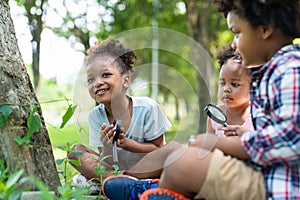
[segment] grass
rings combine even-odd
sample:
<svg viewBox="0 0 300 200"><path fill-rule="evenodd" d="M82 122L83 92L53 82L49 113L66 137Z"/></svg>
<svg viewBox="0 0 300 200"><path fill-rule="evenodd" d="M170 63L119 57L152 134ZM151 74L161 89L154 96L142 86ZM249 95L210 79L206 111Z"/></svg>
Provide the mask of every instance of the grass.
<svg viewBox="0 0 300 200"><path fill-rule="evenodd" d="M63 129L59 129L59 127L51 126L52 125L47 125L47 128L51 142L52 146L63 145L64 145L67 143L73 144L76 143L81 143L81 138L79 137L77 129L75 125L71 125L65 126Z"/></svg>
<svg viewBox="0 0 300 200"><path fill-rule="evenodd" d="M65 126L62 130L58 127L47 125L47 128L51 142L52 146L55 147L59 145L63 146L67 143L72 144L79 143L83 143L88 146L88 136L87 131L81 131L83 132L78 131L78 127L75 126L77 125L72 124L67 126ZM187 142L189 137L194 134L195 134L195 130L190 130L186 128L179 130L179 128L180 124L175 122L165 135L166 135L166 141L168 142L172 140L174 140L178 141L183 144ZM188 124L185 126L189 126Z"/></svg>

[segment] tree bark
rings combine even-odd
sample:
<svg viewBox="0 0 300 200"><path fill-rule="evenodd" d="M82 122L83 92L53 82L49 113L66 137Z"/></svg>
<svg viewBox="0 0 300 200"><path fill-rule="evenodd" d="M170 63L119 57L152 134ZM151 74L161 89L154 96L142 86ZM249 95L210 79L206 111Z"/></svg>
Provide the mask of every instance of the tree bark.
<svg viewBox="0 0 300 200"><path fill-rule="evenodd" d="M56 190L60 183L55 163L50 140L45 125L40 106L31 83L19 50L17 45L17 41L8 3L8 0L1 0L0 3L0 85L0 107L4 105L9 105L12 110L12 114L9 116L8 120L4 126L0 128L0 156L9 168L11 172L14 172L21 169L25 169L25 175L33 175L47 185L50 190ZM39 132L34 134L30 139L29 144L25 143L21 145L14 141L15 136L24 136L28 130L27 121L30 110L35 106L37 106L37 114L41 120Z"/></svg>
<svg viewBox="0 0 300 200"><path fill-rule="evenodd" d="M196 48L192 51L195 56L195 63L199 63L200 68L198 70L202 73L197 75L197 82L198 98L198 102L200 113L198 129L198 133L206 132L206 119L207 117L203 111L205 105L211 102L215 97L216 92L215 89L215 70L210 60L208 63L207 59L204 59L202 55L198 55L196 51L195 53ZM210 13L210 8L212 5L212 1L204 0L206 1L194 0L185 0L187 11L188 23L189 31L193 39L199 43L207 51L210 56L211 54L209 46L211 41L209 39L208 25Z"/></svg>

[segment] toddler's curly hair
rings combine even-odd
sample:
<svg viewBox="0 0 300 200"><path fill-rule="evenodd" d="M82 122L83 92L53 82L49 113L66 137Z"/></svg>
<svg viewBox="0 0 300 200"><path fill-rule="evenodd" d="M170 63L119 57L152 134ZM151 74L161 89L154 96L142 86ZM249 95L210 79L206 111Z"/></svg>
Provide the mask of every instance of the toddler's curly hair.
<svg viewBox="0 0 300 200"><path fill-rule="evenodd" d="M218 62L219 66L219 70L221 70L222 66L229 60L232 59L238 61L242 68L242 59L241 55L236 52L234 48L233 50L231 43L229 43L224 45L218 50L218 52L216 54L216 58ZM245 72L249 75L251 75L251 69L244 68Z"/></svg>

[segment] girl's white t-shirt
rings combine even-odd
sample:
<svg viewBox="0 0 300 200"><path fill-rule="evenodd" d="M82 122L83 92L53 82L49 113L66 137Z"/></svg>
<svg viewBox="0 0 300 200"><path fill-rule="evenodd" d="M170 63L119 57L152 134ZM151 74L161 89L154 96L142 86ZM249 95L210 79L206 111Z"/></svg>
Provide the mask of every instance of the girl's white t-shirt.
<svg viewBox="0 0 300 200"><path fill-rule="evenodd" d="M157 138L166 132L171 126L170 122L157 102L152 99L148 97L131 97L133 105L132 116L131 123L125 135L126 137L134 140L141 143L148 142ZM93 109L89 115L89 142L90 146L97 147L102 147L103 145L100 139L101 127L103 123L109 124L104 105L100 104ZM118 153L119 163L122 163L125 169L129 168L141 159L145 154L134 153L118 148Z"/></svg>

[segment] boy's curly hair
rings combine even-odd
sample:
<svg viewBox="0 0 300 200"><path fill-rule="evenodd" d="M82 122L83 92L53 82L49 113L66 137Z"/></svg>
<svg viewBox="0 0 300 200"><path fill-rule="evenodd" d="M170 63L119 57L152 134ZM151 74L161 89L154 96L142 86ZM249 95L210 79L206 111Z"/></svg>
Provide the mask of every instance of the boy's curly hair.
<svg viewBox="0 0 300 200"><path fill-rule="evenodd" d="M137 54L136 56L135 52L128 48L125 48L123 44L118 40L116 39L110 38L101 42L97 42L94 46L87 50L87 55L85 61L86 67L90 64L96 59L100 57L107 56L111 57L115 59L114 62L117 62L118 66L122 69L121 72L122 74L125 73L131 72L136 59L137 59Z"/></svg>
<svg viewBox="0 0 300 200"><path fill-rule="evenodd" d="M214 4L215 3L219 12L223 13L226 18L229 11L234 11L238 15L246 20L250 23L252 27L256 27L262 25L270 25L276 29L281 30L285 35L290 36L294 38L300 37L300 0L214 0Z"/></svg>

